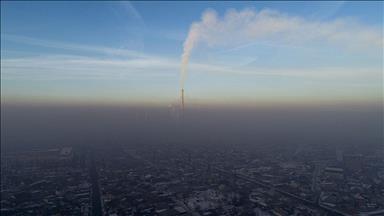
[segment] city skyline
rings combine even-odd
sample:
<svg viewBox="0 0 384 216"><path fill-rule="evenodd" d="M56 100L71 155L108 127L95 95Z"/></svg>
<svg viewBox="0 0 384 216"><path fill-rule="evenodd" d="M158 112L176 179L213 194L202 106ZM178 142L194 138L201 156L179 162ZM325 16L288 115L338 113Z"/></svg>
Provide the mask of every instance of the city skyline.
<svg viewBox="0 0 384 216"><path fill-rule="evenodd" d="M51 215L124 216L324 216L384 215L383 33L383 2L327 1L152 1L1 1L1 197L0 214L6 216Z"/></svg>

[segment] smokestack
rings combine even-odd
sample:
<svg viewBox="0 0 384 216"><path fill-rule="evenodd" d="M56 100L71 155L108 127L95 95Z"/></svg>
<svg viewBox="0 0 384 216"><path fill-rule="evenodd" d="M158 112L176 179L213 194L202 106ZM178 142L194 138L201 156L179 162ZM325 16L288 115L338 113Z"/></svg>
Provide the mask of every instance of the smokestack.
<svg viewBox="0 0 384 216"><path fill-rule="evenodd" d="M184 110L185 106L184 101L184 88L182 88L181 91L181 105L183 114L184 114Z"/></svg>

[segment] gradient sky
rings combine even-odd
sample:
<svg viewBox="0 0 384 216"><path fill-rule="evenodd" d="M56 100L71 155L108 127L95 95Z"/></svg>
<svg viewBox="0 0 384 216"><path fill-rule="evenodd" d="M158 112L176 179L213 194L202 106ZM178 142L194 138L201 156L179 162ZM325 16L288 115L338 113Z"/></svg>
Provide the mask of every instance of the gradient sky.
<svg viewBox="0 0 384 216"><path fill-rule="evenodd" d="M236 14L247 9L256 14L273 14L256 18L259 22L271 24L263 27L274 33L267 37L247 39L234 37L230 32L226 33L228 25L222 24L224 31L208 33L206 39L197 45L191 56L186 87L187 101L191 103L239 103L243 104L276 103L337 103L341 102L382 103L383 65L383 2L103 2L13 2L1 1L1 94L3 102L30 102L117 103L121 104L142 103L169 104L177 102L180 73L180 62L184 41L193 22L200 22L203 13L208 10L217 14L219 20L225 20L226 12L236 10ZM270 17L277 17L279 21L267 22ZM283 34L274 28L284 29Z"/></svg>

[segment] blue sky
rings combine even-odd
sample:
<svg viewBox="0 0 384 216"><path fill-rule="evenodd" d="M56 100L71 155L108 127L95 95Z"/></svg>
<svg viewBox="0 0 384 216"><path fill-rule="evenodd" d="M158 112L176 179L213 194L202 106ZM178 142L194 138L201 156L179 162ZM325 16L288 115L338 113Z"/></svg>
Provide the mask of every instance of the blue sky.
<svg viewBox="0 0 384 216"><path fill-rule="evenodd" d="M189 60L188 75L185 85L188 101L198 103L299 103L351 102L376 103L382 101L383 41L383 2L377 2L123 2L7 2L1 1L1 43L2 99L6 101L53 101L119 103L154 103L169 104L177 102L183 44L187 37L192 23L202 26L199 30L199 39L194 46ZM204 24L205 17L213 17L214 23ZM240 24L231 24L234 20Z"/></svg>

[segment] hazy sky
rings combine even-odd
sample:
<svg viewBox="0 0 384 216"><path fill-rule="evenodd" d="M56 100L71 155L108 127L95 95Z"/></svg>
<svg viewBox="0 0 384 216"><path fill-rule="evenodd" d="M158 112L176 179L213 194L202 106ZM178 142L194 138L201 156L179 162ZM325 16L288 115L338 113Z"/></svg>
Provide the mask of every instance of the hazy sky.
<svg viewBox="0 0 384 216"><path fill-rule="evenodd" d="M180 64L183 45L193 22L204 26L191 54L188 76L185 84L187 101L191 103L318 103L339 102L382 103L383 65L383 2L100 2L1 2L1 93L3 101L45 102L145 103L168 104L177 102L180 74Z"/></svg>

